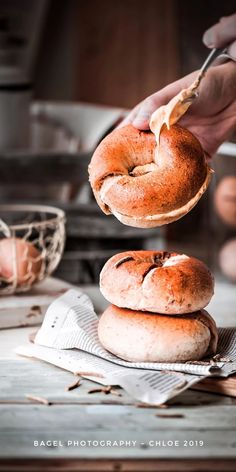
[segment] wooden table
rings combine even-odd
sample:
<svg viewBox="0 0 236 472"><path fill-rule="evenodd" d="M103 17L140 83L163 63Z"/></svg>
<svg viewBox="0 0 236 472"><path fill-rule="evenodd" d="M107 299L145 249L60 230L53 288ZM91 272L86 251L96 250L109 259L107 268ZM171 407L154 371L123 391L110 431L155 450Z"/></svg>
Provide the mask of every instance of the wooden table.
<svg viewBox="0 0 236 472"><path fill-rule="evenodd" d="M69 391L64 389L76 379L72 374L40 361L20 358L14 354L13 349L18 345L26 342L29 335L33 330L32 326L0 330L0 358L1 380L0 407L0 470L5 472L10 471L122 471L236 471L236 398L190 390L173 399L167 408L156 408L137 405L131 397L123 391L121 397L100 393L88 394L89 390L98 385L85 379L79 388ZM216 288L216 294L209 310L215 317L218 324L228 326L236 323L236 293L235 286L218 282ZM97 288L84 286L85 291L91 296L98 311L104 309L105 303ZM26 395L40 396L47 399L52 405L45 405L30 401ZM45 446L34 446L34 441L43 442ZM111 441L112 445L104 447L104 441ZM127 441L126 446L121 444L120 441Z"/></svg>

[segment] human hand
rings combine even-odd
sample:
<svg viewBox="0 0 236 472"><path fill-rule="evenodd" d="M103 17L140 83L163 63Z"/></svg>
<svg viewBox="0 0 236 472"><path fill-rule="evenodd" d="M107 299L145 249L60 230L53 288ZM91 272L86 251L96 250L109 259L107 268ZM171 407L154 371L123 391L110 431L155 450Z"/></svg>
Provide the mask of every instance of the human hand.
<svg viewBox="0 0 236 472"><path fill-rule="evenodd" d="M184 116L180 119L179 124L187 128L199 139L205 152L210 155L214 153L223 141L229 138L236 125L236 64L231 61L228 63L210 68L207 73L200 86L199 96L194 102ZM166 104L183 89L189 87L197 77L197 72L193 72L150 96L134 108L122 123L121 126L130 123L137 128L143 130L149 129L149 121L152 114L159 107Z"/></svg>
<svg viewBox="0 0 236 472"><path fill-rule="evenodd" d="M221 18L218 23L213 26L206 31L203 36L203 41L206 46L210 48L217 48L227 46L227 50L228 54L232 57L232 59L236 60L236 14L226 17Z"/></svg>

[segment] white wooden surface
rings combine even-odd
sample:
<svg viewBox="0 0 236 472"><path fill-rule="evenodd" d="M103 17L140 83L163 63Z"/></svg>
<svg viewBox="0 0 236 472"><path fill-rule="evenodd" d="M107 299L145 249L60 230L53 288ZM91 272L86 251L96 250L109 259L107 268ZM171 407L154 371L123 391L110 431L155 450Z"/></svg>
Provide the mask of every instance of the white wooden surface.
<svg viewBox="0 0 236 472"><path fill-rule="evenodd" d="M61 280L50 277L42 282L35 285L30 292L20 293L16 295L6 296L0 296L0 329L16 327L32 326L41 324L47 308L52 301L66 291L72 285ZM102 312L107 305L107 303L98 291L91 286L87 286L85 290L88 295L93 298L98 312Z"/></svg>
<svg viewBox="0 0 236 472"><path fill-rule="evenodd" d="M70 471L74 470L89 471L147 471L152 470L193 471L208 470L221 471L236 470L236 399L229 397L189 390L171 401L168 408L153 408L139 407L123 390L121 398L115 395L100 393L88 394L89 390L99 385L84 379L80 387L69 392L64 389L75 380L74 376L70 373L36 360L19 358L13 352L16 346L27 341L29 334L37 328L33 326L0 330L0 361L1 379L0 402L0 471L22 471L57 470ZM227 326L235 324L236 314L236 291L233 285L217 283L216 294L209 311L217 320L218 324ZM136 442L129 447L116 446L72 447L67 445L67 440L78 441L104 440L117 441L124 440ZM106 305L97 288L85 286L84 291L90 295L98 312L102 311ZM58 441L56 446L34 447L33 440L43 441L50 440ZM30 401L26 395L43 397L50 402L50 406ZM188 441L204 441L204 446L189 445ZM150 441L161 441L161 446L152 447ZM167 446L167 441L178 441L178 446Z"/></svg>

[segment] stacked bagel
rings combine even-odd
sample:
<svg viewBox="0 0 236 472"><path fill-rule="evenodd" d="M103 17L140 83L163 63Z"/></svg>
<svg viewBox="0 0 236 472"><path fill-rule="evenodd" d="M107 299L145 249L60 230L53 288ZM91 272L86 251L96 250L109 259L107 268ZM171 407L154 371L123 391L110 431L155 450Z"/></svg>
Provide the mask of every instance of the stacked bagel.
<svg viewBox="0 0 236 472"><path fill-rule="evenodd" d="M127 361L140 362L173 362L196 361L208 356L215 354L218 338L216 325L212 317L203 309L209 302L214 292L214 280L210 272L204 263L197 259L186 255L161 251L129 251L115 255L107 261L100 274L100 289L104 297L112 304L105 311L99 320L98 333L101 344L110 352Z"/></svg>

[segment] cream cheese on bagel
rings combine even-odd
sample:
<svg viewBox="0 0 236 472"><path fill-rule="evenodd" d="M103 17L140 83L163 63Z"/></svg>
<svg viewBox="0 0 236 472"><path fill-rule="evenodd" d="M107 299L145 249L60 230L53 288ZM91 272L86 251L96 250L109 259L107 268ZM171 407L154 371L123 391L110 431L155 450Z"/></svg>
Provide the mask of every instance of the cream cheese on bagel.
<svg viewBox="0 0 236 472"><path fill-rule="evenodd" d="M158 108L152 115L149 124L151 131L155 134L157 145L157 151L159 146L160 136L161 130L163 125L166 124L167 128L170 129L170 126L177 123L179 120L186 112L197 96L197 90L200 84L202 78L202 74L200 73L197 78L188 88L184 89L171 99L169 103Z"/></svg>

